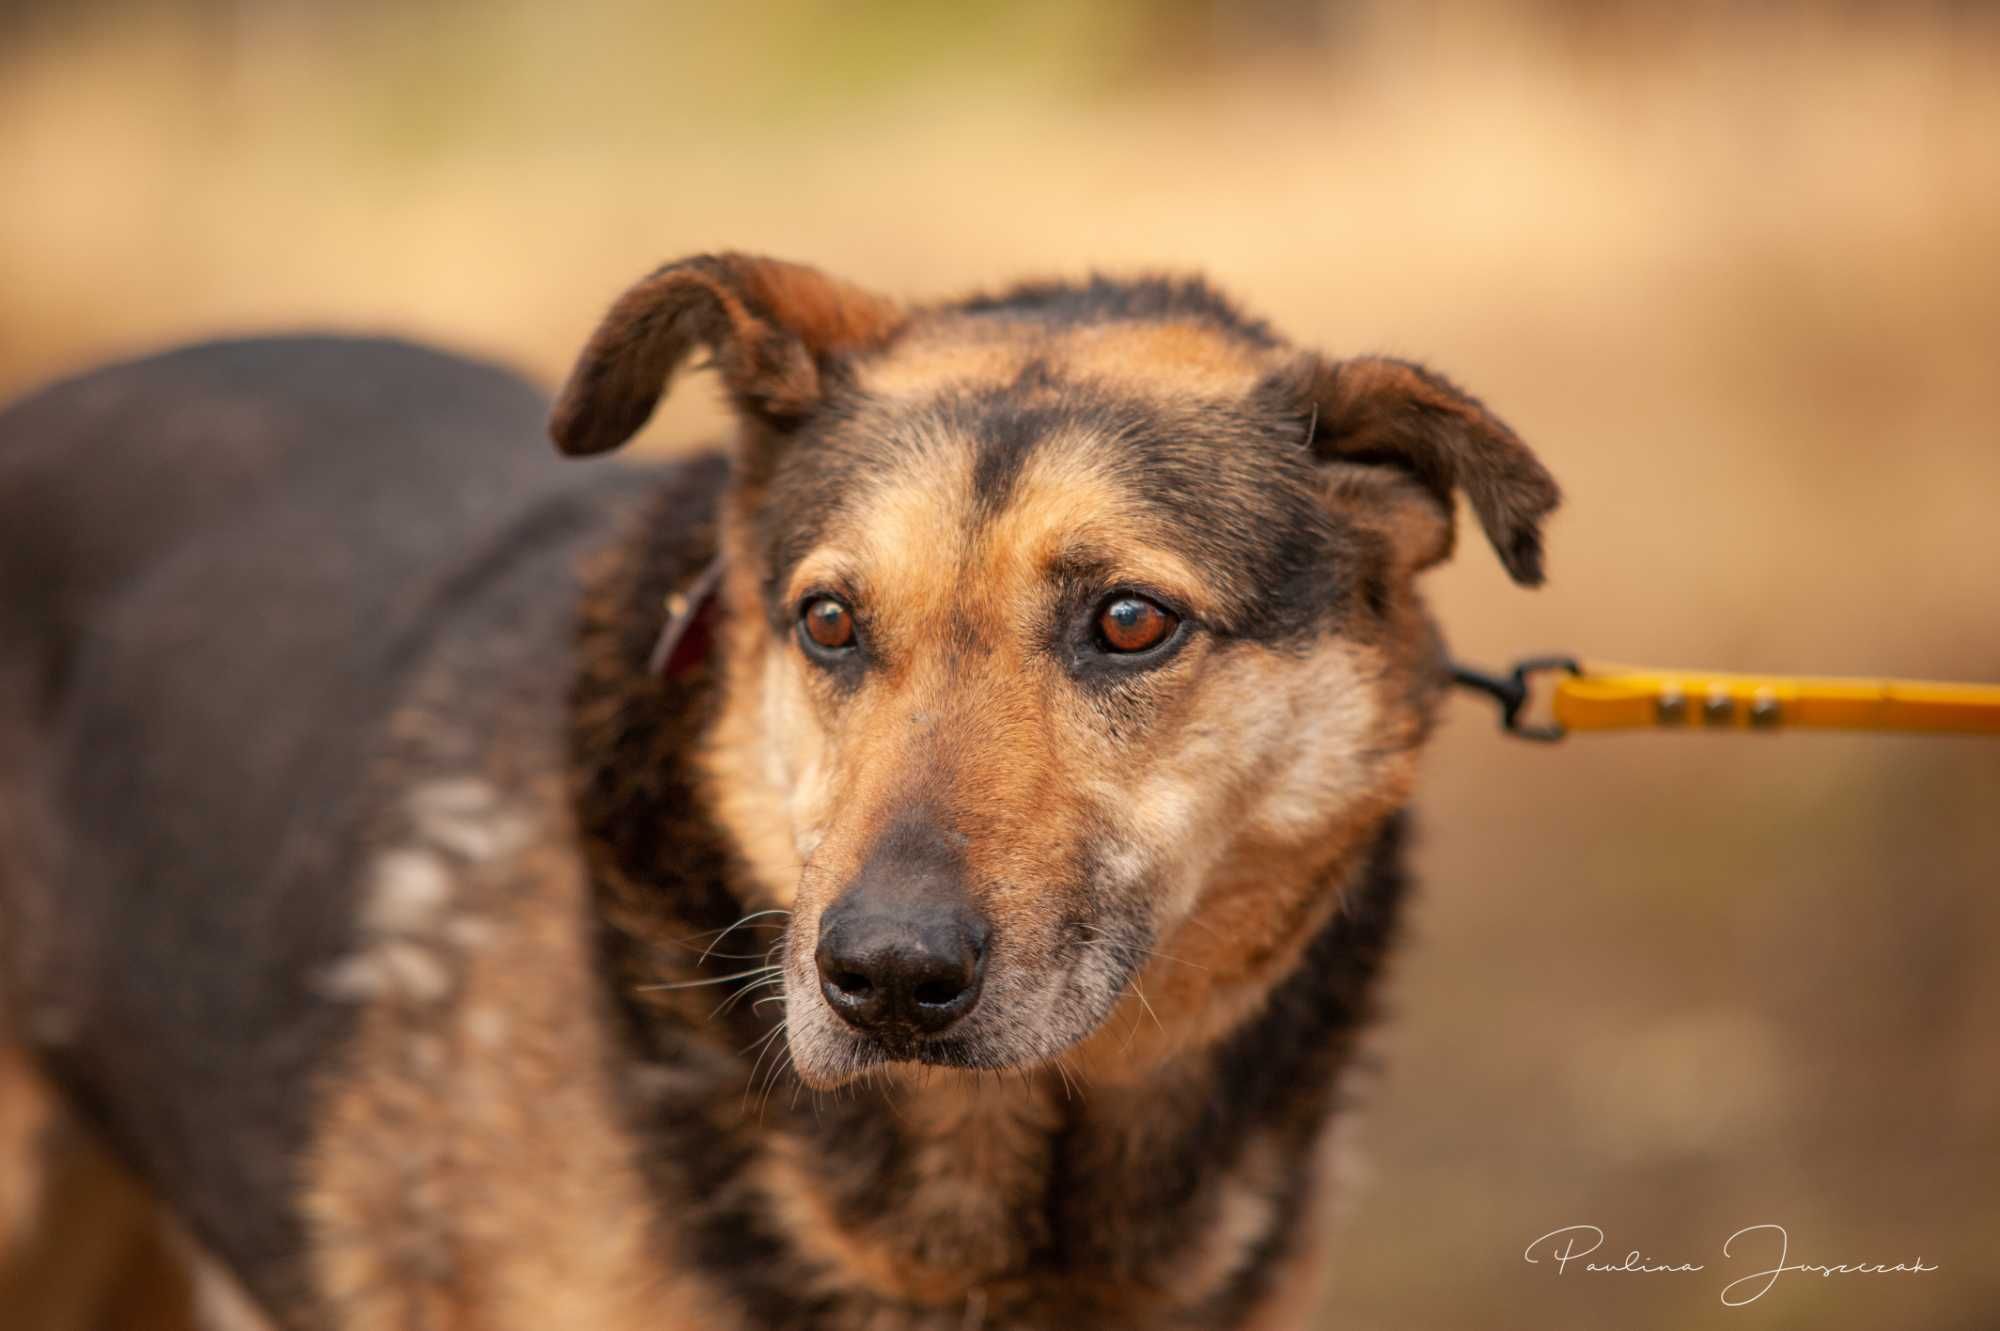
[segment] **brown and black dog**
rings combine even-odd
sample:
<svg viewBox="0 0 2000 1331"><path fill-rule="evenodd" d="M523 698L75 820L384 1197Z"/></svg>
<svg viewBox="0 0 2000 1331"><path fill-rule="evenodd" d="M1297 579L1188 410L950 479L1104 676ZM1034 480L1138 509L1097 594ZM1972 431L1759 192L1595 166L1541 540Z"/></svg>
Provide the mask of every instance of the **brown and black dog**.
<svg viewBox="0 0 2000 1331"><path fill-rule="evenodd" d="M1402 812L1448 671L1415 579L1450 553L1459 490L1517 581L1536 583L1555 484L1508 428L1444 378L1396 359L1327 359L1295 348L1195 279L1047 283L910 308L792 264L730 254L669 264L617 300L558 399L551 429L563 453L600 454L628 440L693 353L709 353L742 419L732 451L653 469L561 466L532 445L542 405L506 374L398 343L298 338L206 345L82 376L0 415L0 959L12 1027L50 1083L157 1199L223 1313L294 1328L647 1329L1278 1328L1311 1322L1321 1148L1396 925Z"/></svg>

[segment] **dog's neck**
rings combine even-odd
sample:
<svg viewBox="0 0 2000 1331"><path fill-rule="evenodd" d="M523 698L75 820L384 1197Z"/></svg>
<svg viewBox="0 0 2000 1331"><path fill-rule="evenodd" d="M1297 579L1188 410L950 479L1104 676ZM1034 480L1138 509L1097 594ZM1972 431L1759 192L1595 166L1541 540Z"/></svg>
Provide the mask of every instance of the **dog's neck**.
<svg viewBox="0 0 2000 1331"><path fill-rule="evenodd" d="M1144 1076L1077 1082L1055 1067L1004 1075L897 1073L825 1096L799 1086L785 1069L774 1007L741 990L776 932L757 919L746 864L708 811L693 762L716 701L712 661L666 683L647 671L664 604L708 563L715 535L685 515L712 511L721 464L705 462L680 473L640 533L607 554L587 593L572 728L575 807L593 870L608 1003L631 1051L630 1113L671 1196L697 1199L677 1218L703 1269L722 1282L753 1324L927 1326L1034 1320L1072 1326L1230 1326L1265 1297L1313 1192L1311 1163L1359 1030L1400 899L1400 819L1389 817L1349 853L1301 872L1340 875L1339 908L1301 947L1290 967L1228 1031L1149 1060Z"/></svg>

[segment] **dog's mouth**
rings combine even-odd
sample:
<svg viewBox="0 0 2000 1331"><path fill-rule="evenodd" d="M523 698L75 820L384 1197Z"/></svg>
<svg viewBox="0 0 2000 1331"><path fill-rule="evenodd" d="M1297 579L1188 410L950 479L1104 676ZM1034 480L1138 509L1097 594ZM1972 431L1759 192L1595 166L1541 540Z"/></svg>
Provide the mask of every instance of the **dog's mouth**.
<svg viewBox="0 0 2000 1331"><path fill-rule="evenodd" d="M906 1033L851 1035L850 1058L857 1064L856 1073L883 1065L905 1063L924 1066L968 1069L988 1069L1002 1066L984 1052L979 1042L959 1036L937 1037L921 1037Z"/></svg>
<svg viewBox="0 0 2000 1331"><path fill-rule="evenodd" d="M833 1005L810 967L786 966L786 1039L797 1076L810 1087L828 1091L895 1065L979 1072L1030 1070L1054 1063L1097 1030L1119 1002L1131 977L1121 959L1103 951L1078 947L1053 964L1040 966L997 964L987 976L976 1005L944 1029L927 1032L907 1023L859 1028Z"/></svg>

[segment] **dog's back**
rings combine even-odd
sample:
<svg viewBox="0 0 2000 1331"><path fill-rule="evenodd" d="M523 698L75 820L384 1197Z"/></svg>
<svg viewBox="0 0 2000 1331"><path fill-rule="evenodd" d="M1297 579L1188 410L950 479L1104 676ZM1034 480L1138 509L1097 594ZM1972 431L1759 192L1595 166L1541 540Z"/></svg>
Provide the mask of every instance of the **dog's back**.
<svg viewBox="0 0 2000 1331"><path fill-rule="evenodd" d="M368 799L366 772L392 719L400 682L444 628L533 556L562 577L571 547L603 518L588 490L609 478L561 468L538 438L544 405L529 387L499 371L391 341L290 338L210 344L110 368L51 388L0 415L0 915L0 980L13 1026L117 1152L176 1199L199 1242L227 1251L238 1270L282 1272L300 1245L295 1216L264 1203L285 1196L308 1130L306 1094L352 1011L315 994L314 981L354 933L351 857Z"/></svg>

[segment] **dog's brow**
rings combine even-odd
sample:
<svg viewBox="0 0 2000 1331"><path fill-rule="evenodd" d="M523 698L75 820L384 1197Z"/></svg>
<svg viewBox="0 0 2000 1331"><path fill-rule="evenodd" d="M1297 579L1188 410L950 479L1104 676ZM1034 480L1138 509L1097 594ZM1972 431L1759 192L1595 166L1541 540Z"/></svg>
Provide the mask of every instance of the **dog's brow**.
<svg viewBox="0 0 2000 1331"><path fill-rule="evenodd" d="M1200 611L1211 609L1211 598L1184 562L1163 551L1142 547L1119 549L1087 542L1066 543L1046 560L1042 570L1049 581L1084 588L1110 588L1124 584L1140 583L1166 593Z"/></svg>
<svg viewBox="0 0 2000 1331"><path fill-rule="evenodd" d="M795 565L786 583L781 605L789 606L814 588L836 591L851 598L864 596L866 580L855 561L844 553L821 549L809 554Z"/></svg>

